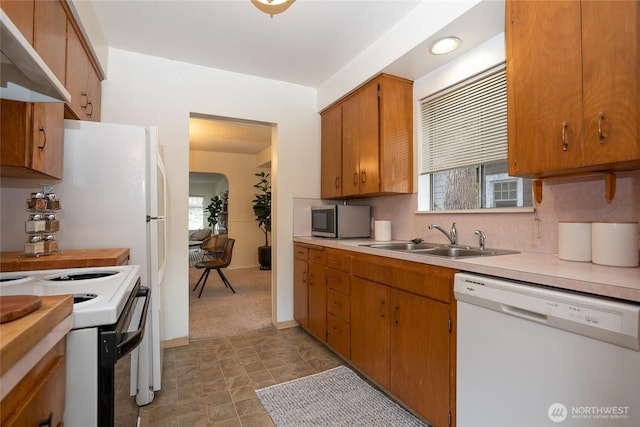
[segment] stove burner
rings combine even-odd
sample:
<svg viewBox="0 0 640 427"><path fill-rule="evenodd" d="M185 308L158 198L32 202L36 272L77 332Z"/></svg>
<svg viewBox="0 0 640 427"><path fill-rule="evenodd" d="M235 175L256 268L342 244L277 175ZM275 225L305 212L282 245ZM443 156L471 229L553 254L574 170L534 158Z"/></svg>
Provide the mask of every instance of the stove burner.
<svg viewBox="0 0 640 427"><path fill-rule="evenodd" d="M116 271L105 271L103 272L98 272L76 273L70 273L45 279L49 281L64 281L87 280L96 279L106 277L108 277L119 273Z"/></svg>
<svg viewBox="0 0 640 427"><path fill-rule="evenodd" d="M0 282L9 282L23 279L29 277L27 276L3 276L1 277L0 278Z"/></svg>
<svg viewBox="0 0 640 427"><path fill-rule="evenodd" d="M97 297L97 294L88 293L84 293L82 294L75 294L73 295L74 299L74 304L76 304L84 302L89 301Z"/></svg>

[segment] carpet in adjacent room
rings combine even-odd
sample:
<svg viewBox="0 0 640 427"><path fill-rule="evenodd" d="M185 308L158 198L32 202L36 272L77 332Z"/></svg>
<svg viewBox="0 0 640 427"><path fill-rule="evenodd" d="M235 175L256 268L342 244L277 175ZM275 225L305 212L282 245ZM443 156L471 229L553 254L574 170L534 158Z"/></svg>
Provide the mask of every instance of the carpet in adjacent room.
<svg viewBox="0 0 640 427"><path fill-rule="evenodd" d="M320 373L264 388L255 391L257 396L277 427L321 426L342 427L353 427L357 426L368 427L382 426L389 427L426 427L426 424L366 382L346 366L340 366Z"/></svg>

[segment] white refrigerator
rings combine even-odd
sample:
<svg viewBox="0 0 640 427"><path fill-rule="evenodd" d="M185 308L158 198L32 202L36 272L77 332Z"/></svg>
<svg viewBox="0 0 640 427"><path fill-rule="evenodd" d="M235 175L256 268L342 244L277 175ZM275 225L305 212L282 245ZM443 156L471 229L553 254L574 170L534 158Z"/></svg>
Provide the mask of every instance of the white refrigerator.
<svg viewBox="0 0 640 427"><path fill-rule="evenodd" d="M18 218L26 218L25 201L30 192L38 190L44 184L51 186L61 202L60 229L56 236L60 250L104 248L130 248L129 264L140 265L141 285L151 287L151 304L147 318L148 324L143 342L132 354L131 395L135 394L138 405L145 405L153 400L154 394L161 386L162 353L160 345L163 335L161 325L162 291L166 261L166 179L158 144L157 128L70 120L65 120L63 180L23 179L4 179L1 187L0 222L2 230L0 237L0 250L21 250L25 237L24 229L16 226Z"/></svg>
<svg viewBox="0 0 640 427"><path fill-rule="evenodd" d="M62 216L59 244L60 249L105 248L130 247L130 264L140 265L141 285L150 287L152 297L146 335L142 343L132 354L132 368L131 395L136 394L137 405L145 405L153 400L154 394L161 386L162 355L161 344L163 337L161 326L162 289L166 264L166 177L159 149L157 128L70 120L65 120L64 139L64 159L63 180L53 186L55 192L61 200Z"/></svg>

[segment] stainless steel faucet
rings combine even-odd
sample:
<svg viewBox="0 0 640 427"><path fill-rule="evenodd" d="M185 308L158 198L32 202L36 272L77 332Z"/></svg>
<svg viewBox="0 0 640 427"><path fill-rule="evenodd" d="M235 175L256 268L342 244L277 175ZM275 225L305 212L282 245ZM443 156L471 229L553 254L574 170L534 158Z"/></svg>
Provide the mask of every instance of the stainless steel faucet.
<svg viewBox="0 0 640 427"><path fill-rule="evenodd" d="M486 237L485 233L480 230L475 230L474 233L479 236L479 246L480 250L485 250L485 243Z"/></svg>
<svg viewBox="0 0 640 427"><path fill-rule="evenodd" d="M436 224L432 224L427 228L432 229L436 229L443 233L449 240L452 246L453 245L457 245L457 232L456 225L455 221L452 225L450 232L448 232L445 230L440 226Z"/></svg>

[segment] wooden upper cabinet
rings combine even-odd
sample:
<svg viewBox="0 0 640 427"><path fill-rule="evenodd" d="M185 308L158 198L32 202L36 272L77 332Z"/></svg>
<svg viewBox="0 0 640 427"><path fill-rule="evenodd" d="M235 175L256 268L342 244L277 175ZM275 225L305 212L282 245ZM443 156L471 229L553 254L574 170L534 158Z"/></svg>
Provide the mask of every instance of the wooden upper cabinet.
<svg viewBox="0 0 640 427"><path fill-rule="evenodd" d="M63 82L65 77L66 26L67 16L62 4L59 0L35 0L34 31L35 29L33 46L40 56L60 81Z"/></svg>
<svg viewBox="0 0 640 427"><path fill-rule="evenodd" d="M343 110L343 162L342 174L343 178L343 197L356 196L363 194L377 193L379 189L379 149L378 82L374 81L366 85L345 101L342 106Z"/></svg>
<svg viewBox="0 0 640 427"><path fill-rule="evenodd" d="M0 0L0 6L30 44L33 45L34 27L34 0Z"/></svg>
<svg viewBox="0 0 640 427"><path fill-rule="evenodd" d="M7 100L2 100L0 108L1 121L0 132L0 175L8 177L27 177L62 178L63 164L63 125L64 105L60 103L29 103ZM11 122L11 126L5 125Z"/></svg>
<svg viewBox="0 0 640 427"><path fill-rule="evenodd" d="M73 22L69 19L67 22L67 50L66 65L65 86L71 95L71 101L67 106L66 117L72 119L99 121L100 117L101 91L101 81L95 70L82 42L82 38Z"/></svg>
<svg viewBox="0 0 640 427"><path fill-rule="evenodd" d="M584 136L584 149L585 165L606 165L615 169L626 169L625 162L629 162L631 168L640 168L640 1L582 1L582 33L583 47L583 57L584 113L585 117Z"/></svg>
<svg viewBox="0 0 640 427"><path fill-rule="evenodd" d="M321 127L321 193L323 198L328 198L341 197L342 193L342 105L337 105L323 112L321 118L322 122Z"/></svg>
<svg viewBox="0 0 640 427"><path fill-rule="evenodd" d="M637 77L640 66L640 1L520 1L506 0L506 28L509 169L510 175L542 178L591 171L610 171L640 168L640 84Z"/></svg>
<svg viewBox="0 0 640 427"><path fill-rule="evenodd" d="M408 193L412 192L413 170L413 138L412 81L383 74L368 82L322 113L322 181L321 194L322 198L343 198L362 197L398 193ZM341 163L341 174L336 171ZM341 189L335 184L341 181Z"/></svg>

